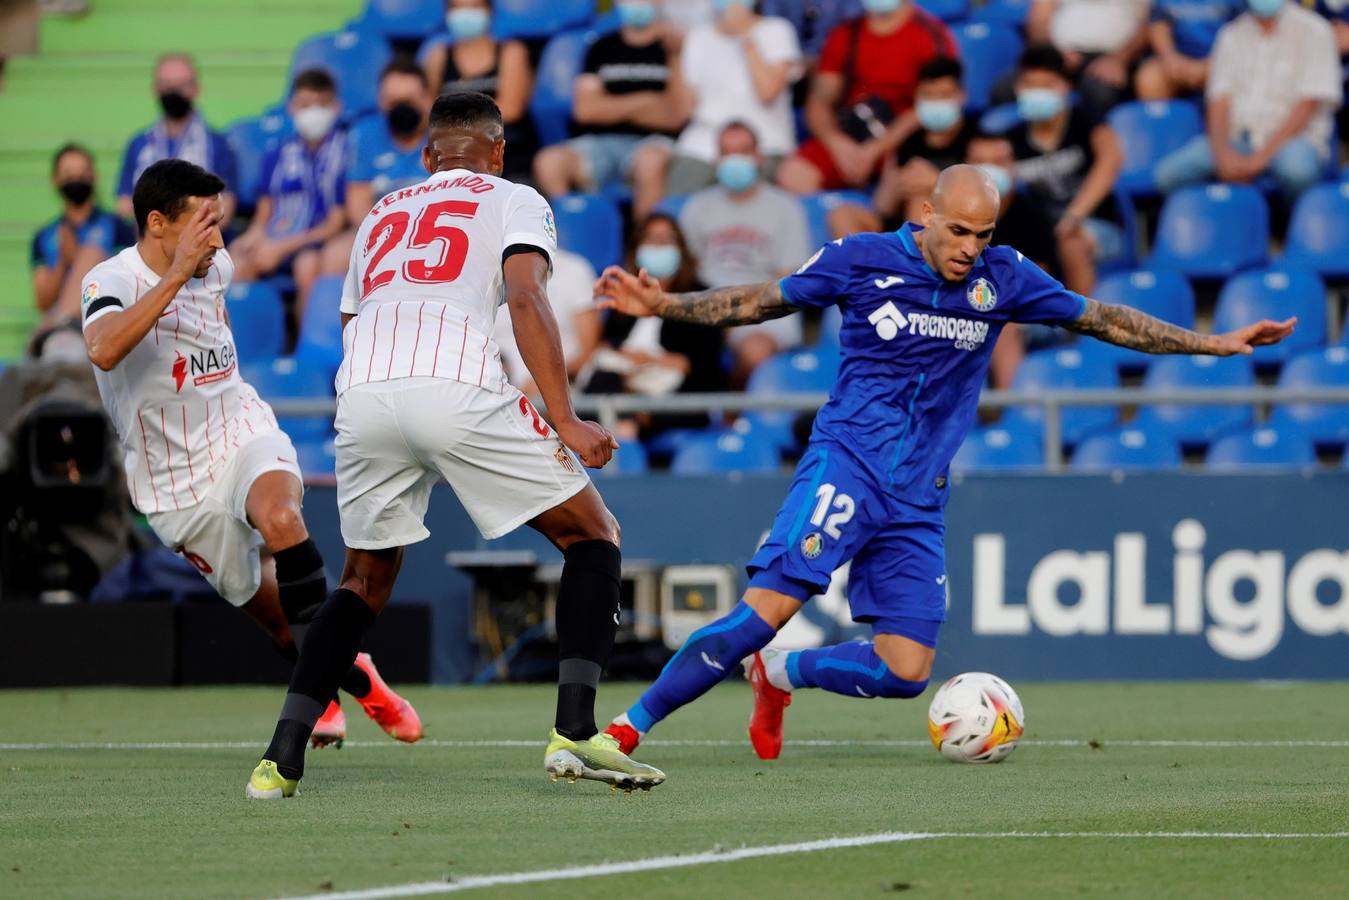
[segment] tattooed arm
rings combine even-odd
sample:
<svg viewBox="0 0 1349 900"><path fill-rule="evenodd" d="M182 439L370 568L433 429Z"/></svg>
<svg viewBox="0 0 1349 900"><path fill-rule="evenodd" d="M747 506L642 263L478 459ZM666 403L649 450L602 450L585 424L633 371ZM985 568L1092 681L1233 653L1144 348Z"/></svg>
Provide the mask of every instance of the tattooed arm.
<svg viewBox="0 0 1349 900"><path fill-rule="evenodd" d="M595 287L595 295L600 306L633 316L657 316L668 320L715 326L729 326L755 323L782 317L797 311L785 298L777 281L688 293L666 294L655 279L645 274L635 276L618 267L609 267L602 275Z"/></svg>
<svg viewBox="0 0 1349 900"><path fill-rule="evenodd" d="M1254 346L1278 343L1292 333L1296 318L1280 323L1262 321L1226 334L1204 335L1160 320L1131 307L1104 303L1088 298L1086 309L1080 318L1063 326L1068 329L1109 343L1154 354L1176 354L1224 356L1250 354Z"/></svg>

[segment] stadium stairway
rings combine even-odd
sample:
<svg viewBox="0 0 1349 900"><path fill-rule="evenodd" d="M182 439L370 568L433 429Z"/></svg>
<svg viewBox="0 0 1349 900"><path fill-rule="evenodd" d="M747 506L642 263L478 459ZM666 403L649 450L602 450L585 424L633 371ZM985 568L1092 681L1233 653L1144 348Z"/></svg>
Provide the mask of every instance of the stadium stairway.
<svg viewBox="0 0 1349 900"><path fill-rule="evenodd" d="M92 0L90 14L77 19L45 18L40 28L40 55L8 60L0 103L0 291L0 360L18 357L37 319L32 299L29 251L32 232L58 212L57 197L49 182L50 155L64 142L74 140L87 145L95 155L100 203L112 208L123 147L130 135L153 121L158 112L150 87L152 63L162 52L189 51L196 59L201 73L203 114L218 129L240 118L255 115L285 94L287 69L293 48L312 33L336 29L360 13L361 0Z"/></svg>

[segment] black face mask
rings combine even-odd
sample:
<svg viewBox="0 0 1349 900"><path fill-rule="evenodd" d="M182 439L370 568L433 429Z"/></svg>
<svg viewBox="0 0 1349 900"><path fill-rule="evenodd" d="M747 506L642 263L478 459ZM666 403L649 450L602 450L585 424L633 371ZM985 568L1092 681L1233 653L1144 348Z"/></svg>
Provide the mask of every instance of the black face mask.
<svg viewBox="0 0 1349 900"><path fill-rule="evenodd" d="M390 130L395 136L406 137L414 134L419 130L422 123L422 114L418 108L407 102L402 102L393 106L387 113L387 118Z"/></svg>
<svg viewBox="0 0 1349 900"><path fill-rule="evenodd" d="M182 93L175 91L170 91L159 95L160 104L166 116L172 120L180 120L188 117L192 111L192 101Z"/></svg>
<svg viewBox="0 0 1349 900"><path fill-rule="evenodd" d="M62 196L71 203L78 206L87 202L92 195L93 185L91 181L73 180L60 184L58 189Z"/></svg>

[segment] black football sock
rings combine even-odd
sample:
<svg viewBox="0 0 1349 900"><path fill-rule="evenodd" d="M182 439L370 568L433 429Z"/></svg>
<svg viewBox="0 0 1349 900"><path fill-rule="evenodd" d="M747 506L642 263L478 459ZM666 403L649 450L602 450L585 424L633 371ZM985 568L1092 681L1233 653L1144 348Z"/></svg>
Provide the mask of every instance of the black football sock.
<svg viewBox="0 0 1349 900"><path fill-rule="evenodd" d="M303 773L305 748L315 724L333 697L357 654L362 636L376 616L357 594L343 588L332 593L315 614L304 638L272 741L263 757L277 764L278 771L284 778L299 779Z"/></svg>
<svg viewBox="0 0 1349 900"><path fill-rule="evenodd" d="M565 551L556 612L556 627L559 644L559 684L555 727L559 734L571 740L586 740L596 734L594 707L600 676L609 659L618 625L621 569L621 552L615 544L600 539L573 543Z"/></svg>
<svg viewBox="0 0 1349 900"><path fill-rule="evenodd" d="M312 539L307 539L300 544L275 552L274 557L280 604L288 622L293 625L306 623L310 621L327 598L327 586L322 557Z"/></svg>
<svg viewBox="0 0 1349 900"><path fill-rule="evenodd" d="M352 665L348 671L343 675L340 688L359 700L365 697L372 691L372 684L367 674L357 666Z"/></svg>

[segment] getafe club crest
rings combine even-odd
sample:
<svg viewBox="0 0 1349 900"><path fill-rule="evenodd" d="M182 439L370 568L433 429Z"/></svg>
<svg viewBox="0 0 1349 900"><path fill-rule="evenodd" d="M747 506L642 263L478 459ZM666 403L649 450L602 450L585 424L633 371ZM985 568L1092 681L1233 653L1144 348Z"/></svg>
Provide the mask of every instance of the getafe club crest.
<svg viewBox="0 0 1349 900"><path fill-rule="evenodd" d="M991 282L984 278L977 278L969 287L967 291L967 300L972 307L981 312L989 312L996 306L997 300L996 292Z"/></svg>
<svg viewBox="0 0 1349 900"><path fill-rule="evenodd" d="M811 560L817 559L821 554L823 550L823 539L819 533L813 532L802 539L800 547L803 555L806 559Z"/></svg>

